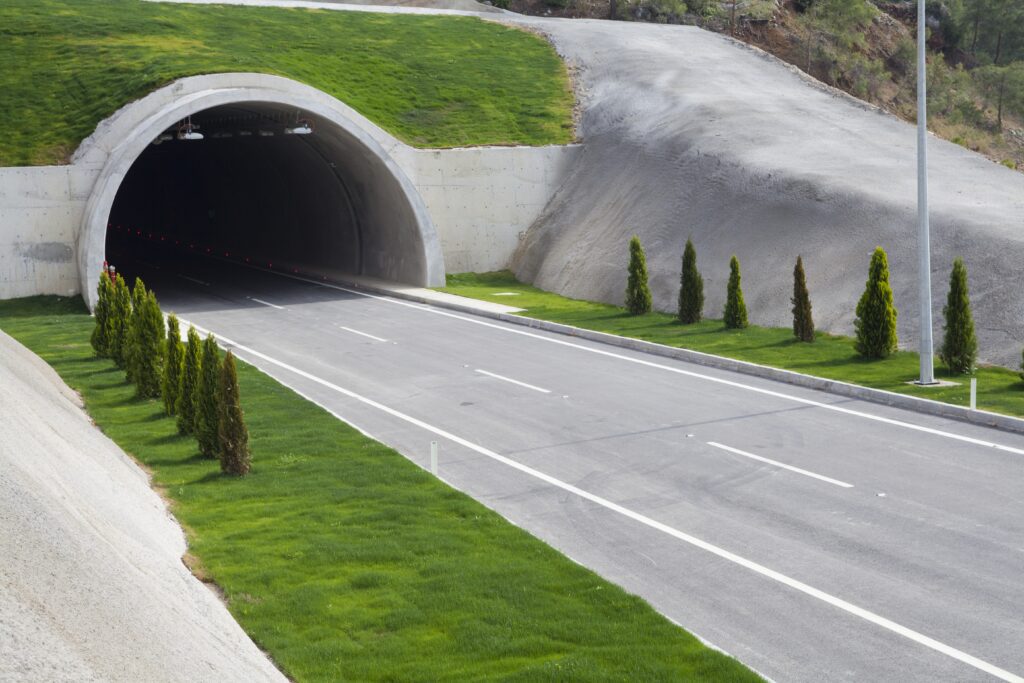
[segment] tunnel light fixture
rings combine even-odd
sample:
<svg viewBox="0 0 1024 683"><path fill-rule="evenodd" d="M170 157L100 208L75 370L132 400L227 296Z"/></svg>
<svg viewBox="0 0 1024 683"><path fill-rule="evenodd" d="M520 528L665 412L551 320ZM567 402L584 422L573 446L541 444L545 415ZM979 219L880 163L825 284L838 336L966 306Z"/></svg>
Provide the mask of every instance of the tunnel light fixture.
<svg viewBox="0 0 1024 683"><path fill-rule="evenodd" d="M229 131L219 131L212 133L210 137L214 139L222 139L229 138L233 137L233 133Z"/></svg>
<svg viewBox="0 0 1024 683"><path fill-rule="evenodd" d="M259 134L260 137L270 137L274 135L274 132L269 130L259 130L258 134Z"/></svg>
<svg viewBox="0 0 1024 683"><path fill-rule="evenodd" d="M191 121L191 116L189 116L186 121L179 127L177 137L178 140L200 140L204 139L204 135L198 132L197 131L198 126L193 125Z"/></svg>
<svg viewBox="0 0 1024 683"><path fill-rule="evenodd" d="M249 137L253 134L251 130L239 130L238 134L239 134L240 137Z"/></svg>
<svg viewBox="0 0 1024 683"><path fill-rule="evenodd" d="M308 121L302 121L296 126L284 129L284 134L301 135L308 135L313 133L313 130Z"/></svg>

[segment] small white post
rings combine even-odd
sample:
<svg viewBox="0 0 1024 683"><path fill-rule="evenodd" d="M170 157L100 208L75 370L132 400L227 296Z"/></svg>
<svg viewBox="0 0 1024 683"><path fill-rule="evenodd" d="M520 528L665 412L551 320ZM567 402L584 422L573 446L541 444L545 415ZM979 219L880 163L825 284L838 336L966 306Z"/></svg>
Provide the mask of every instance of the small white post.
<svg viewBox="0 0 1024 683"><path fill-rule="evenodd" d="M431 441L430 446L430 467L431 473L436 477L438 473L438 441Z"/></svg>
<svg viewBox="0 0 1024 683"><path fill-rule="evenodd" d="M972 377L970 383L970 410L977 410L977 378Z"/></svg>

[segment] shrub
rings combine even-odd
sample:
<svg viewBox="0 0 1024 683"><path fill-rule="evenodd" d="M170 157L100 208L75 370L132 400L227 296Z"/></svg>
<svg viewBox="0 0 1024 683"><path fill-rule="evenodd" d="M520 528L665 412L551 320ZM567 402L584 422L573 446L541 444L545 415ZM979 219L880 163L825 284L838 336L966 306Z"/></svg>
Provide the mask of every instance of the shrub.
<svg viewBox="0 0 1024 683"><path fill-rule="evenodd" d="M142 397L153 398L160 396L163 359L164 320L154 292L147 292L135 315L132 372L137 389L137 394Z"/></svg>
<svg viewBox="0 0 1024 683"><path fill-rule="evenodd" d="M628 269L629 273L626 294L626 307L631 315L642 315L650 312L652 301L651 293L648 284L648 276L645 255L639 238L635 235L630 239L630 259Z"/></svg>
<svg viewBox="0 0 1024 683"><path fill-rule="evenodd" d="M733 255L730 261L730 275L727 287L727 298L723 316L726 328L731 329L741 329L748 326L747 311L742 293L740 267L737 257Z"/></svg>
<svg viewBox="0 0 1024 683"><path fill-rule="evenodd" d="M794 270L794 293L792 298L793 328L794 335L800 342L813 342L815 338L815 333L812 315L812 308L806 284L805 274L801 256L798 256Z"/></svg>
<svg viewBox="0 0 1024 683"><path fill-rule="evenodd" d="M898 341L896 328L897 312L893 302L893 294L890 286L886 252L880 247L876 247L872 257L865 289L856 308L855 328L856 332L855 347L856 351L865 358L885 358L896 350Z"/></svg>
<svg viewBox="0 0 1024 683"><path fill-rule="evenodd" d="M139 345L139 317L146 297L147 291L141 278L136 278L131 294L131 309L129 314L126 339L127 343L123 350L127 379L132 382L136 382L135 373L137 361L135 356Z"/></svg>
<svg viewBox="0 0 1024 683"><path fill-rule="evenodd" d="M172 312L167 319L167 332L165 345L164 366L161 388L162 397L167 415L176 415L177 400L181 387L181 382L185 350L181 340L179 322L176 316Z"/></svg>
<svg viewBox="0 0 1024 683"><path fill-rule="evenodd" d="M218 384L220 380L221 362L215 337L209 334L203 343L200 377L196 397L195 433L201 453L210 459L218 456L218 411L217 400Z"/></svg>
<svg viewBox="0 0 1024 683"><path fill-rule="evenodd" d="M703 280L697 268L696 259L696 252L691 240L687 239L683 254L678 305L678 319L685 324L690 324L698 322L702 319L704 301Z"/></svg>
<svg viewBox="0 0 1024 683"><path fill-rule="evenodd" d="M946 304L943 310L945 320L943 342L940 352L940 357L952 374L963 374L972 372L977 355L977 343L970 305L966 268L961 258L956 258L950 276L950 284Z"/></svg>
<svg viewBox="0 0 1024 683"><path fill-rule="evenodd" d="M120 368L125 368L127 360L126 355L128 347L128 324L131 312L131 296L123 276L117 276L114 285L114 297L110 310L111 334L109 348L111 357Z"/></svg>
<svg viewBox="0 0 1024 683"><path fill-rule="evenodd" d="M108 273L104 270L101 274L97 290L97 303L94 310L95 326L90 339L91 345L98 357L108 357L110 352L111 339L113 331L113 325L111 317L111 309L113 305L114 289Z"/></svg>
<svg viewBox="0 0 1024 683"><path fill-rule="evenodd" d="M194 327L190 326L188 331L180 386L176 402L177 426L179 433L186 434L195 434L196 401L201 365L201 340Z"/></svg>
<svg viewBox="0 0 1024 683"><path fill-rule="evenodd" d="M222 472L241 476L247 474L251 467L251 455L248 444L248 433L241 408L235 363L233 355L229 350L226 356L220 374L217 399L218 411L217 433L218 453Z"/></svg>

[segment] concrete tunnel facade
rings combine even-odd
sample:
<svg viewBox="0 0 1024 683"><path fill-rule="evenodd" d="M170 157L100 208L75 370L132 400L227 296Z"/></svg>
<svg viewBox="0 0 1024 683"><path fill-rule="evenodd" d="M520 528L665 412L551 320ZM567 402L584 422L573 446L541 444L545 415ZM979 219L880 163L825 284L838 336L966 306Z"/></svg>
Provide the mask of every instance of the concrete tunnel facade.
<svg viewBox="0 0 1024 683"><path fill-rule="evenodd" d="M86 206L78 242L79 273L87 303L93 306L98 275L108 247L108 226L167 237L181 245L252 260L255 264L301 268L304 272L366 276L419 286L444 285L444 257L431 217L413 183L346 106L319 91L284 78L246 74L247 86L238 87L238 78L221 77L225 87L213 87L179 97L145 98L125 108L116 119L115 128L128 128L110 152ZM189 120L203 139L181 140L176 133ZM288 133L308 121L311 134Z"/></svg>

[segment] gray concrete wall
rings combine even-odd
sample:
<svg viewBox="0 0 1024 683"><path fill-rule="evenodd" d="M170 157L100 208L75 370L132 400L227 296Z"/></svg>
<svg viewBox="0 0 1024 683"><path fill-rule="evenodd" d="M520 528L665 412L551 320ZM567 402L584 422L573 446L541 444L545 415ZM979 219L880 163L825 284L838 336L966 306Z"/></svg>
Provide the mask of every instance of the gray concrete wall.
<svg viewBox="0 0 1024 683"><path fill-rule="evenodd" d="M271 102L298 107L331 124L361 147L363 161L353 161L351 182L367 203L368 223L378 223L378 231L365 234L365 257L380 274L400 273L408 255L401 251L410 241L395 224L398 220L427 226L416 238L429 257L416 284L441 284L445 272L496 270L508 266L522 236L539 215L567 175L580 150L577 146L533 148L504 147L421 151L405 145L339 101L293 80L259 74L220 74L182 79L122 108L106 120L80 146L67 167L0 168L0 299L39 294L92 294L103 253L106 223L116 193L136 158L159 131L185 115L232 102ZM403 205L390 211L375 195L404 196Z"/></svg>

